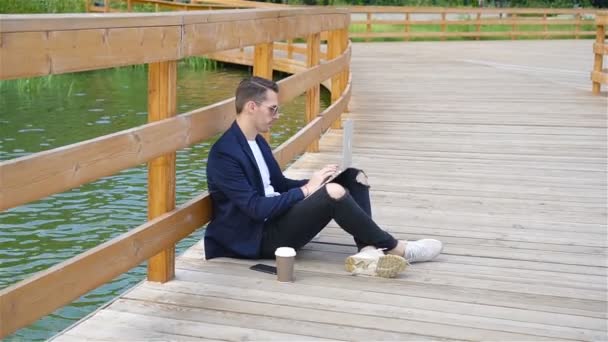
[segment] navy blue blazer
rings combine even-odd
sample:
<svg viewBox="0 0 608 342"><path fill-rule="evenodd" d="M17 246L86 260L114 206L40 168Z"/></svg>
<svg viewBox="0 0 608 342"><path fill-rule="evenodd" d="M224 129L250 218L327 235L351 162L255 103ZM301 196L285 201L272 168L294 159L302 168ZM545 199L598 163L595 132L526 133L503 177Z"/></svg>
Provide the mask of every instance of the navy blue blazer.
<svg viewBox="0 0 608 342"><path fill-rule="evenodd" d="M271 184L280 195L266 198L260 173L252 151L242 131L235 121L213 146L209 154L207 165L207 173L208 189L211 196L213 212L211 220L206 229L204 241L206 260L218 257L259 258L264 222L279 216L305 197L300 188L308 180L292 180L285 177L272 153L270 146L262 136L257 135L256 140L269 170Z"/></svg>

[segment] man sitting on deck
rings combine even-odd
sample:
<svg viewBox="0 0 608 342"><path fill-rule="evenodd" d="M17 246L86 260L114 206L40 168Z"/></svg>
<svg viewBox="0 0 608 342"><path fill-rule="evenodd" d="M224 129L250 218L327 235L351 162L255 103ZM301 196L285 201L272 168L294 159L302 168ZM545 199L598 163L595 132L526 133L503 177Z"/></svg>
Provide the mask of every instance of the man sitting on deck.
<svg viewBox="0 0 608 342"><path fill-rule="evenodd" d="M267 142L260 134L268 131L279 115L278 98L278 86L275 82L257 77L252 77L242 81L236 91L236 120L214 145L209 153L207 169L208 186L213 206L213 216L206 230L204 239L206 259L218 257L256 258L273 258L277 247L301 248L309 242L333 219L347 232L352 235L360 252L346 259L346 269L354 274L363 274L393 277L406 268L407 262L429 261L441 253L442 245L440 241L429 239L414 241L397 240L377 225L372 219L368 184L366 175L360 170L349 168L330 183L323 183L338 170L336 165L329 165L314 173L309 180L292 180L284 176Z"/></svg>

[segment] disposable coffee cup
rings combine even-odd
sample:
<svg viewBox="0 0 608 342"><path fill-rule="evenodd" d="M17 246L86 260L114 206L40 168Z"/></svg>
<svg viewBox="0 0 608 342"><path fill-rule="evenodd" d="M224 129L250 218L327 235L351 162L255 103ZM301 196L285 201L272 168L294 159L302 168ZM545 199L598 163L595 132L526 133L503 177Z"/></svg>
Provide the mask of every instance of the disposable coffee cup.
<svg viewBox="0 0 608 342"><path fill-rule="evenodd" d="M280 282L294 282L294 265L295 257L296 253L294 249L289 247L281 247L276 249L275 253L277 270L277 280Z"/></svg>

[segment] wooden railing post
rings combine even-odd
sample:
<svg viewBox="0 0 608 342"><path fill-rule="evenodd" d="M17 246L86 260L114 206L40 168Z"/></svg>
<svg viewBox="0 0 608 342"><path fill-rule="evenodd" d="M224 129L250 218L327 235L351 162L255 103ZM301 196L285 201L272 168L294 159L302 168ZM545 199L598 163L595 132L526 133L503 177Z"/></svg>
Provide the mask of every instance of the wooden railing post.
<svg viewBox="0 0 608 342"><path fill-rule="evenodd" d="M153 122L176 116L177 61L166 61L164 62L150 63L148 71L148 121ZM174 152L153 159L148 164L148 220L151 220L175 208L175 172L176 154ZM175 270L175 247L171 246L150 259L148 263L148 280L163 283L174 278Z"/></svg>
<svg viewBox="0 0 608 342"><path fill-rule="evenodd" d="M132 12L132 0L127 0L127 10L128 12Z"/></svg>
<svg viewBox="0 0 608 342"><path fill-rule="evenodd" d="M257 44L254 49L253 75L261 77L272 80L273 76L273 42L267 43ZM264 138L270 143L270 132L268 132L263 134Z"/></svg>
<svg viewBox="0 0 608 342"><path fill-rule="evenodd" d="M343 50L342 46L343 42L341 30L337 29L329 32L328 39L328 60L336 58L341 54ZM342 92L342 73L338 73L332 77L331 84L331 101L332 103L336 102L339 98ZM337 129L341 129L341 115L332 124L332 128Z"/></svg>
<svg viewBox="0 0 608 342"><path fill-rule="evenodd" d="M320 84L317 84L306 91L306 108L305 112L306 116L306 123L309 123L317 117L320 111ZM320 61L320 33L316 33L308 36L307 39L307 67L309 68L317 66ZM319 142L317 138L307 147L307 152L319 152Z"/></svg>
<svg viewBox="0 0 608 342"><path fill-rule="evenodd" d="M288 59L292 59L293 58L294 48L293 43L293 39L289 39L288 41L287 39L287 57Z"/></svg>
<svg viewBox="0 0 608 342"><path fill-rule="evenodd" d="M481 11L478 11L476 17L476 31L477 33L476 40L480 40L480 36L481 20Z"/></svg>
<svg viewBox="0 0 608 342"><path fill-rule="evenodd" d="M372 23L371 25L372 18L372 14L373 13L369 12L365 14L367 19L366 22L366 33L369 35L372 31ZM370 37L366 35L365 42L369 42L370 41Z"/></svg>
<svg viewBox="0 0 608 342"><path fill-rule="evenodd" d="M545 10L543 13L543 18L544 26L543 24L544 39L547 39L548 35L548 25L547 20L548 20L547 16L547 12Z"/></svg>
<svg viewBox="0 0 608 342"><path fill-rule="evenodd" d="M442 11L441 16L441 33L442 31L441 37L441 41L445 41L446 39L445 32L446 34L446 24L447 26L446 19L446 12L444 11Z"/></svg>
<svg viewBox="0 0 608 342"><path fill-rule="evenodd" d="M592 90L593 94L599 94L601 90L601 85L608 77L608 73L603 73L603 58L607 51L605 42L606 30L606 26L608 23L608 12L598 12L596 15L596 23L597 27L596 36L596 41L594 45L594 66L591 74L592 84Z"/></svg>
<svg viewBox="0 0 608 342"><path fill-rule="evenodd" d="M405 14L405 32L407 33L405 39L407 41L411 40L410 39L410 33L409 35L410 29L410 14L411 13L407 12Z"/></svg>
<svg viewBox="0 0 608 342"><path fill-rule="evenodd" d="M512 22L511 29L511 39L514 40L516 39L516 35L517 25L516 26L517 20L517 14L515 13L511 13L511 24Z"/></svg>
<svg viewBox="0 0 608 342"><path fill-rule="evenodd" d="M581 22L581 14L579 13L577 13L575 17L576 18L575 35L575 39L579 39L580 26Z"/></svg>
<svg viewBox="0 0 608 342"><path fill-rule="evenodd" d="M104 0L104 12L106 13L110 12L110 0Z"/></svg>

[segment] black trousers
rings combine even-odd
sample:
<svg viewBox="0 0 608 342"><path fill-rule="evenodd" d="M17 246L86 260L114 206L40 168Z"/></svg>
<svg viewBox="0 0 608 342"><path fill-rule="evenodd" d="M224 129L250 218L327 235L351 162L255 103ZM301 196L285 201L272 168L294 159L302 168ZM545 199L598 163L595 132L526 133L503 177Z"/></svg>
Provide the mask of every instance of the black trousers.
<svg viewBox="0 0 608 342"><path fill-rule="evenodd" d="M388 233L380 228L372 219L369 192L369 186L361 183L356 179L361 170L349 168L332 182L342 185L346 191L346 195L339 199L334 199L330 197L325 186L295 205L284 214L279 217L265 223L261 247L262 258L274 258L274 253L277 247L291 247L297 250L310 242L333 218L340 227L353 236L358 249L371 245L389 250L395 248L398 241Z"/></svg>

